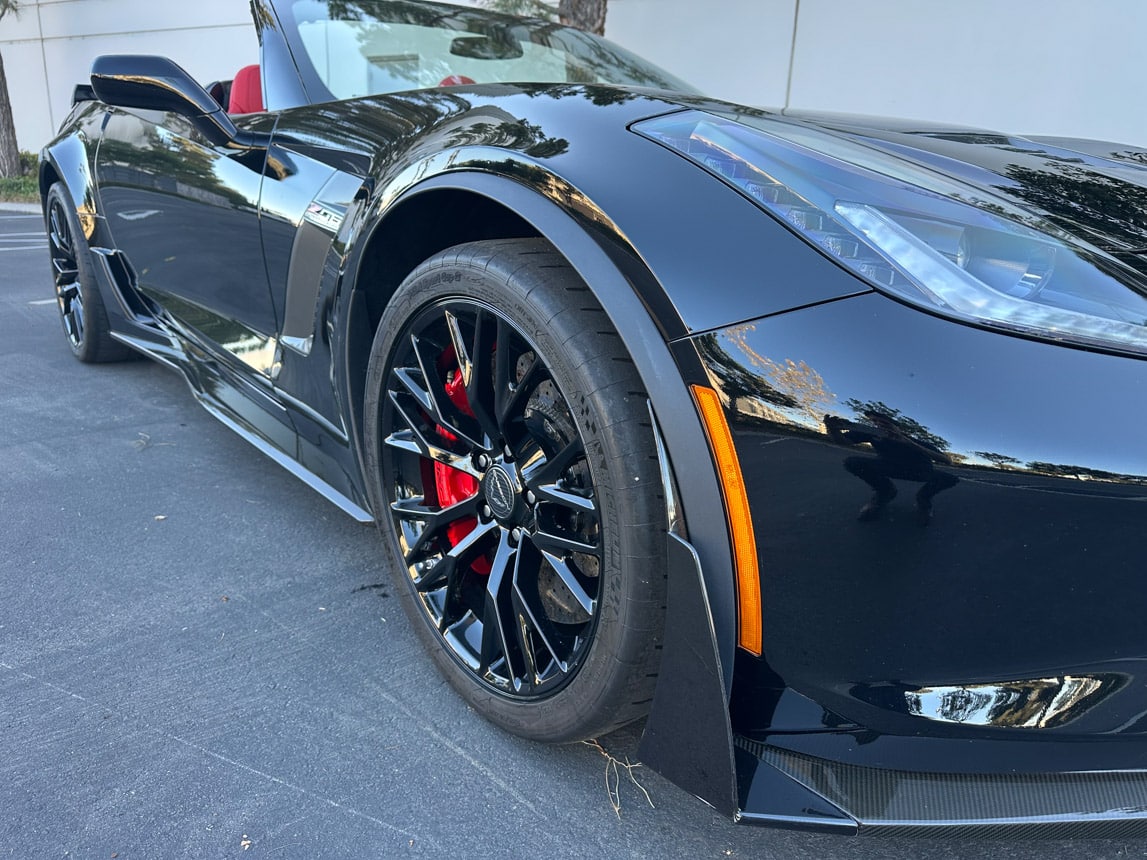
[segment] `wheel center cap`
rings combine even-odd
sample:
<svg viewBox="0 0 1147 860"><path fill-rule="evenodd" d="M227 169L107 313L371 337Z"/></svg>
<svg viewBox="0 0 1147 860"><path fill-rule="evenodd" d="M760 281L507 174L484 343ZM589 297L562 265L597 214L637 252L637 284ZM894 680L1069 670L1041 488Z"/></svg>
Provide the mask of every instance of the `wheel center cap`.
<svg viewBox="0 0 1147 860"><path fill-rule="evenodd" d="M487 504L496 519L500 521L505 521L513 519L520 499L520 488L515 476L502 465L494 465L486 474L482 483L482 487Z"/></svg>

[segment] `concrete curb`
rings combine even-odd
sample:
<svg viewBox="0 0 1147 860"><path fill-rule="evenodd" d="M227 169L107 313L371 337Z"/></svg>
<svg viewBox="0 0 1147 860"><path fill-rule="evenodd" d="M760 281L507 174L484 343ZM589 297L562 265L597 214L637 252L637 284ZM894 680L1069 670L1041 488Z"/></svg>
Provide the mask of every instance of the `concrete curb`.
<svg viewBox="0 0 1147 860"><path fill-rule="evenodd" d="M0 213L4 213L41 214L42 210L38 204L30 203L22 203L0 202Z"/></svg>

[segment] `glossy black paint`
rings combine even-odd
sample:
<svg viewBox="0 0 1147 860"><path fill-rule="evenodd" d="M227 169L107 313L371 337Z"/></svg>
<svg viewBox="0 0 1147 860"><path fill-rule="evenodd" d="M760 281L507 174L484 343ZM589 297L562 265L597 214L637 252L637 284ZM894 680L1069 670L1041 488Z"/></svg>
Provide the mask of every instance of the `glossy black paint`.
<svg viewBox="0 0 1147 860"><path fill-rule="evenodd" d="M1147 362L997 333L933 317L876 293L712 175L628 129L635 121L689 107L730 109L698 97L594 86L486 84L329 102L295 60L272 2L254 0L269 113L228 119L182 78L170 103L92 83L119 107L80 102L44 154L40 187L63 180L75 202L118 338L178 369L211 412L361 521L373 517L363 484L360 407L369 342L390 294L419 262L451 244L488 238L544 236L570 261L611 317L644 381L680 496L681 528L671 538L670 643L642 753L655 767L714 805L748 820L840 830L883 825L860 788L890 772L983 775L1147 770L1144 604L1136 539L1147 480L1141 437L1147 414ZM1108 237L1102 249L1138 267L1146 237L1144 151L1075 141L1032 141L987 132L804 114L789 119L865 141L1012 200L1084 237ZM766 652L760 659L735 649L735 595L721 494L687 383L710 384L723 394L749 491L761 560ZM160 63L120 58L99 71L107 81L131 66L174 73ZM837 761L861 769L832 782ZM1079 799L1076 818L1097 812ZM854 787L830 797L827 783Z"/></svg>
<svg viewBox="0 0 1147 860"><path fill-rule="evenodd" d="M673 363L665 343L665 328L682 333L680 318L621 227L611 222L588 194L547 164L557 158L577 173L579 185L592 184L596 193L614 198L630 218L632 231L642 232L644 206L596 176L606 165L615 184L624 172L641 169L644 146L623 128L630 120L665 106L643 97L625 97L616 106L617 92L567 87L557 94L499 86L497 100L487 97L482 107L452 91L372 99L354 103L356 124L349 133L319 111L286 111L280 122L293 128L287 148L358 153L380 149L375 158L382 170L372 187L371 234L353 236L346 251L346 267L365 296L360 304L345 295L349 331L372 332L387 296L419 261L442 248L465 241L503 235L544 235L567 257L591 287L623 337L639 367L658 414L693 414L689 395L677 376L663 372ZM685 456L677 468L685 471L696 494L691 536L713 571L728 569L727 539L714 477L704 462ZM713 206L730 199L671 154L655 150L651 155L668 170L666 206L674 183L713 194ZM714 608L722 619L724 663L732 673L731 590L727 582L712 586ZM345 368L335 364L354 400L361 384L367 335L359 335L359 347L350 342ZM694 416L692 422L675 420L666 430L680 450L695 450L705 442ZM603 122L613 112L609 140L573 148L562 134L583 134L587 122ZM538 119L559 114L558 102L572 113L547 136L513 118L531 110ZM389 142L412 128L427 136L413 146L403 138L405 152ZM722 252L734 253L735 242L728 234L710 237ZM666 244L683 265L696 266L689 255ZM538 145L554 151L540 164ZM684 225L678 225L676 236L685 241ZM694 238L688 248L700 253Z"/></svg>
<svg viewBox="0 0 1147 860"><path fill-rule="evenodd" d="M669 568L666 627L674 632L663 645L663 663L673 667L670 683L659 684L638 750L643 762L667 778L682 785L726 815L736 815L740 809L735 786L737 776L727 702L715 633L709 615L696 609L709 607L699 558L694 548L675 534L669 534L667 560Z"/></svg>
<svg viewBox="0 0 1147 860"><path fill-rule="evenodd" d="M763 660L740 654L730 711L735 734L767 745L873 769L993 774L1147 769L1142 662L1147 601L1138 585L1142 569L1135 546L1147 481L1140 431L1146 419L1147 367L1142 361L1044 344L945 322L874 294L724 329L677 345L699 355L713 384L727 395L760 543L766 648ZM895 498L879 505L884 475L900 490ZM741 786L743 802L752 808L752 781ZM858 450L859 439L878 440Z"/></svg>
<svg viewBox="0 0 1147 860"><path fill-rule="evenodd" d="M91 77L92 91L97 98L109 104L144 110L179 113L190 121L199 133L216 145L225 145L235 141L239 132L223 108L179 66L163 57L149 56L100 56L93 65Z"/></svg>
<svg viewBox="0 0 1147 860"><path fill-rule="evenodd" d="M985 683L1079 673L1127 677L1127 685L1083 698L1046 733L1141 732L1137 716L1147 711L1144 688L1132 681L1144 644L1147 597L1135 586L1142 568L1126 541L1137 531L1147 478L1140 431L1147 416L1147 366L1142 361L1058 347L950 324L873 294L725 330L692 340L711 370L713 381L735 398L735 430L743 466L754 477L749 493L762 552L766 629L776 638L767 655L772 669L795 688L861 726L896 725L895 699L914 733L943 734L968 731L958 724L909 718L900 688ZM882 472L899 487L899 495L875 513L867 509ZM858 449L850 436L830 430L839 421L858 428L850 433L887 440ZM747 392L730 370L752 368L764 387ZM931 501L932 517L921 518L920 492ZM918 451L926 443L935 449L932 464ZM887 428L866 414L889 415Z"/></svg>

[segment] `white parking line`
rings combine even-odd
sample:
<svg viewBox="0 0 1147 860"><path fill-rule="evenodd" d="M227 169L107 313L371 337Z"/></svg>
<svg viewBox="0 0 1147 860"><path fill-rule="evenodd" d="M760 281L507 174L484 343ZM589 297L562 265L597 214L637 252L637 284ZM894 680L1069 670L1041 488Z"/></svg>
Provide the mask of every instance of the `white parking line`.
<svg viewBox="0 0 1147 860"><path fill-rule="evenodd" d="M57 305L57 299L43 299L41 300L37 300L29 301L28 304L30 306L36 306Z"/></svg>
<svg viewBox="0 0 1147 860"><path fill-rule="evenodd" d="M37 251L41 251L47 248L47 243L37 245L32 245L20 247L0 247L0 253L7 252L29 251L33 250Z"/></svg>

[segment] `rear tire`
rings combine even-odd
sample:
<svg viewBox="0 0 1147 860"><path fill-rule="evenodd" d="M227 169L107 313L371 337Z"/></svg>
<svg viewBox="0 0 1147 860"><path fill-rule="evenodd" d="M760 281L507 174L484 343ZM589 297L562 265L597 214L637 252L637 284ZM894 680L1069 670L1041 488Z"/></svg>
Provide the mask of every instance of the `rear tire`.
<svg viewBox="0 0 1147 860"><path fill-rule="evenodd" d="M414 627L453 686L485 717L516 735L551 743L596 737L645 714L655 686L663 627L665 584L665 507L645 391L621 340L589 290L561 256L542 239L469 243L443 251L418 266L398 289L379 325L370 357L364 418L368 479L387 559Z"/></svg>
<svg viewBox="0 0 1147 860"><path fill-rule="evenodd" d="M46 201L45 216L58 308L65 335L73 354L81 361L88 363L123 361L136 355L130 348L112 338L105 307L95 279L89 248L68 190L61 181L51 185Z"/></svg>

